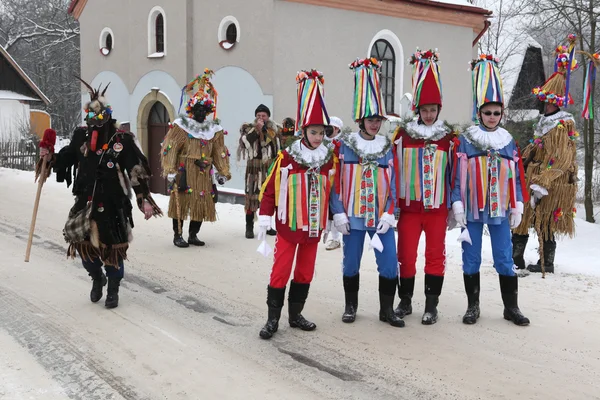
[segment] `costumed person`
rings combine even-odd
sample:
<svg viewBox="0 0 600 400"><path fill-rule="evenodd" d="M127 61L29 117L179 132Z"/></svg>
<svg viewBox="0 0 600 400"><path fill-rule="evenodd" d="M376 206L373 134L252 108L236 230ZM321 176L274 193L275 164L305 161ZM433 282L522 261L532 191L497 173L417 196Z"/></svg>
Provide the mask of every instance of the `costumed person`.
<svg viewBox="0 0 600 400"><path fill-rule="evenodd" d="M398 236L397 250L400 277L398 288L400 303L396 309L396 314L401 317L412 314L412 300L415 284L417 253L421 233L425 232L426 239L424 288L426 300L422 323L428 325L436 323L438 316L437 307L444 279L446 258L445 243L449 203L451 161L456 138L452 128L444 121L438 119L442 106L442 83L438 63L439 54L432 50L423 52L418 49L409 62L413 65L413 98L412 109L416 114L416 118L399 126L393 137L395 162L396 190L398 197L397 207L400 211L397 228Z"/></svg>
<svg viewBox="0 0 600 400"><path fill-rule="evenodd" d="M224 143L224 131L216 117L216 108L217 94L210 80L213 74L212 70L206 69L203 74L199 75L186 86L184 90L190 97L186 107L186 114L174 121L162 144L161 153L162 174L168 178L170 195L168 216L172 219L174 235L173 245L182 248L189 247L189 245L204 246L206 242L199 240L198 235L204 221L215 222L216 218L213 184L213 164L216 169L216 180L223 183L231 178L229 166L229 153ZM183 222L190 217L188 242L182 238ZM206 120L212 114L214 119Z"/></svg>
<svg viewBox="0 0 600 400"><path fill-rule="evenodd" d="M473 119L479 124L470 127L460 135L457 153L457 162L453 171L455 178L451 196L454 218L463 231L459 238L462 242L462 255L465 290L468 298L468 308L463 318L464 324L475 324L480 315L479 301L480 289L480 274L483 226L487 224L491 240L494 266L499 275L501 294L504 305L504 318L518 325L528 325L530 321L523 315L518 306L518 281L512 257L511 230L520 224L523 211L523 201L527 199L527 194L522 192L523 168L516 143L510 133L499 125L503 116L504 106L502 82L497 63L499 59L484 54L472 62L473 84Z"/></svg>
<svg viewBox="0 0 600 400"><path fill-rule="evenodd" d="M375 58L358 59L349 66L354 71L354 98L353 113L354 119L359 125L360 131L344 135L339 151L340 166L336 192L330 202L335 227L343 234L343 283L345 295L345 310L342 318L342 322L351 323L355 321L358 303L359 281L359 274L366 233L371 237L370 247L374 248L379 277L380 321L387 322L396 327L404 327L404 321L394 313L393 304L397 285L398 271L395 236L393 228L396 224L394 213L394 202L396 194L392 147L391 141L385 136L378 135L385 115L385 111L378 74L382 64Z"/></svg>
<svg viewBox="0 0 600 400"><path fill-rule="evenodd" d="M290 117L283 119L280 132L280 137L282 149L286 149L294 142L300 138L294 134L297 132L295 130L295 125L296 123L294 119Z"/></svg>
<svg viewBox="0 0 600 400"><path fill-rule="evenodd" d="M316 70L300 71L297 77L298 89L298 110L296 130L301 130L301 138L280 153L270 170L260 194L259 229L259 240L264 240L271 225L271 216L275 213L277 232L275 242L274 261L267 293L268 316L266 323L260 332L260 338L269 339L277 331L283 305L286 286L290 277L295 258L294 276L290 284L288 299L289 326L306 331L316 330L316 324L305 319L302 314L314 273L317 250L321 235L326 226L329 200L333 185L337 160L332 150L323 144L325 126L330 123L324 100L323 75Z"/></svg>
<svg viewBox="0 0 600 400"><path fill-rule="evenodd" d="M245 175L245 202L246 224L245 237L249 239L254 238L254 225L255 213L259 208L259 194L269 169L281 148L280 138L278 133L280 129L276 123L270 119L271 115L270 109L266 106L262 104L255 109L255 119L253 123L246 123L241 126L239 144L237 152L237 160L245 159L247 163ZM276 231L271 228L266 233L272 236L276 235Z"/></svg>
<svg viewBox="0 0 600 400"><path fill-rule="evenodd" d="M73 191L75 201L63 231L64 238L69 243L68 256L72 258L79 254L83 265L93 281L90 296L92 302L98 302L103 296L103 287L108 283L105 308L118 307L120 282L124 276L124 263L132 236L133 221L131 197L134 191L138 209L144 213L145 219L163 214L154 201L149 190L150 169L148 161L138 146L132 133L119 130L116 122L112 117L112 109L104 95L108 87L95 89L81 79L90 94L90 102L85 105L85 119L87 127L76 128L68 146L62 148L59 153L52 156L51 164L59 182L66 182L69 187L74 177ZM51 151L42 142L40 152L42 158ZM103 265L107 275L102 270Z"/></svg>
<svg viewBox="0 0 600 400"><path fill-rule="evenodd" d="M573 237L575 229L575 202L577 190L577 174L576 145L575 140L578 136L573 115L560 109L573 103L569 90L570 71L576 68L576 61L573 56L576 37L571 34L569 46L558 46L556 52L555 71L541 87L534 88L533 92L539 100L545 103L544 115L540 119L535 129L533 142L523 152L524 163L526 167L527 187L531 194L531 201L525 205L523 221L513 232L513 258L518 268L525 268L524 252L527 244L529 228L534 228L539 240L539 259L537 263L526 267L530 272L554 272L554 262L556 247L556 238L562 236Z"/></svg>
<svg viewBox="0 0 600 400"><path fill-rule="evenodd" d="M341 145L341 141L343 125L343 121L339 117L332 116L330 119L330 125L326 131L325 142L333 147L334 153L339 157L339 149ZM323 241L326 245L326 250L334 250L341 247L342 235L337 229L333 223L333 213L329 212L329 232L326 232L323 236Z"/></svg>

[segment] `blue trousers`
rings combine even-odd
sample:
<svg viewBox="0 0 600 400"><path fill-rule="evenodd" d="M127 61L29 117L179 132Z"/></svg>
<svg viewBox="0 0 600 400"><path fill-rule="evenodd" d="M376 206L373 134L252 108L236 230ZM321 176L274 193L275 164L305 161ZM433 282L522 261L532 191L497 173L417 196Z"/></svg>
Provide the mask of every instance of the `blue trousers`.
<svg viewBox="0 0 600 400"><path fill-rule="evenodd" d="M514 263L512 256L512 247L511 234L508 217L498 225L488 225L491 239L494 266L498 274L506 276L515 276ZM484 223L471 222L467 222L467 229L471 238L472 244L462 241L462 247L463 273L469 275L475 274L480 272L483 228Z"/></svg>
<svg viewBox="0 0 600 400"><path fill-rule="evenodd" d="M367 231L371 239L376 232L373 230L366 231L364 230L357 230L351 229L349 235L343 235L343 275L347 277L355 276L359 273L365 240L365 235ZM398 275L398 265L394 230L390 228L384 235L378 235L384 247L384 252L375 251L377 269L380 275L388 279L396 279Z"/></svg>
<svg viewBox="0 0 600 400"><path fill-rule="evenodd" d="M104 265L106 272L106 277L112 277L123 278L124 274L124 267L123 260L119 257L119 269L115 268L117 267ZM95 258L91 261L87 261L82 259L82 263L84 267L88 272L92 273L101 269L103 265L102 261L98 258Z"/></svg>

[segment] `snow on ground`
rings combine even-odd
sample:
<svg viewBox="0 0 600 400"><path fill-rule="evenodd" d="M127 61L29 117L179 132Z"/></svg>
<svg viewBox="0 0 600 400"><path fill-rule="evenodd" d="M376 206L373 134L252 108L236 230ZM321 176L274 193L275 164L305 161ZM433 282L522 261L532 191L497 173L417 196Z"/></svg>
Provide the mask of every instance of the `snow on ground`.
<svg viewBox="0 0 600 400"><path fill-rule="evenodd" d="M340 250L326 251L320 244L315 276L303 315L317 323L317 331L309 333L289 328L285 309L279 331L271 341L261 341L257 334L266 317L265 295L272 261L257 254L258 241L244 239L244 214L241 206L217 204L219 222L203 225L199 237L208 243L204 248L176 249L172 243L171 221L166 218L144 221L137 209L133 217L136 224L118 308L110 311L88 301L90 281L79 262L66 260L61 230L73 200L69 190L51 178L44 186L30 263L22 263L35 190L32 173L0 168L0 347L5 357L0 357L0 399L64 399L70 398L143 399L253 398L320 399L535 399L599 399L600 344L596 338L600 327L600 281L598 268L600 225L583 222L578 212L577 238L558 243L555 274L543 279L536 273L519 279L519 302L524 314L532 320L531 326L523 328L503 320L497 274L493 270L489 240L484 240L481 297L482 317L474 327L460 322L466 306L461 267L461 253L456 230L448 233L447 248L448 261L443 293L440 299L440 321L431 328L419 324L423 308L423 241L419 254L413 315L406 317L406 327L398 330L378 321L377 273L372 251L365 251L361 269L361 288L358 318L354 324L342 324L343 298ZM533 236L526 255L527 262L536 262L536 240ZM155 196L163 210L167 209L168 197Z"/></svg>

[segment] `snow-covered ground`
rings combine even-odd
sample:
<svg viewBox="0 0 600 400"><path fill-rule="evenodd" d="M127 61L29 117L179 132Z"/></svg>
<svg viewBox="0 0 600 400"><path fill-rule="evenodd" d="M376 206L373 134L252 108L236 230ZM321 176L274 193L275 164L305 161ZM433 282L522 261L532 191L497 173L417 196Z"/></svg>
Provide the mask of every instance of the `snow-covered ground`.
<svg viewBox="0 0 600 400"><path fill-rule="evenodd" d="M533 323L528 327L517 327L502 319L502 304L488 240L484 240L481 305L482 317L475 326L462 325L461 317L466 307L456 230L449 232L447 240L448 264L438 323L428 328L419 323L424 303L422 261L420 256L413 315L406 318L407 327L398 330L378 321L377 273L373 253L365 251L361 274L360 306L357 321L350 325L342 324L343 296L341 277L341 251L319 251L316 274L303 315L317 323L318 329L310 334L289 328L284 310L278 334L270 341L261 341L257 334L266 317L265 295L272 261L257 254L258 241L244 239L244 220L242 207L218 203L219 222L203 225L200 237L208 243L204 248L176 249L172 244L171 221L166 218L144 221L140 212L134 216L136 224L119 307L111 312L87 300L91 282L77 261L66 260L61 230L72 201L70 190L50 179L44 187L30 263L22 262L36 189L32 173L0 168L0 346L0 398L13 399L200 399L276 398L295 399L600 399L600 346L598 342L600 299L600 225L577 220L577 237L557 244L556 273L542 280L539 273L520 278L520 307ZM536 262L536 237L532 237L526 255L527 261ZM168 198L157 196L158 203L166 210Z"/></svg>

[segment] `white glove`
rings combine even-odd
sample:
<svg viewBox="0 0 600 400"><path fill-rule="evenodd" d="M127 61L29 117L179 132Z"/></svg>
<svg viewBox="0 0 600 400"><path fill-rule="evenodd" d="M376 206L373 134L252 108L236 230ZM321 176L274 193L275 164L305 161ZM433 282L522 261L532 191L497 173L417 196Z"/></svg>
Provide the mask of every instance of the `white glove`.
<svg viewBox="0 0 600 400"><path fill-rule="evenodd" d="M548 190L543 187L536 184L532 184L530 187L532 191L532 195L530 199L530 204L533 210L536 206L542 198L546 195L548 195Z"/></svg>
<svg viewBox="0 0 600 400"><path fill-rule="evenodd" d="M386 213L382 214L376 231L377 234L384 234L396 223L394 215L390 214L386 212Z"/></svg>
<svg viewBox="0 0 600 400"><path fill-rule="evenodd" d="M523 203L521 202L517 202L516 206L517 207L510 210L509 221L511 230L512 229L514 229L519 226L522 220L523 208Z"/></svg>
<svg viewBox="0 0 600 400"><path fill-rule="evenodd" d="M322 242L325 244L327 241L328 236L331 230L331 222L328 218L325 229L322 236L323 238Z"/></svg>
<svg viewBox="0 0 600 400"><path fill-rule="evenodd" d="M266 240L266 234L267 230L271 228L271 216L265 215L258 215L258 225L259 229L257 239L260 241Z"/></svg>
<svg viewBox="0 0 600 400"><path fill-rule="evenodd" d="M452 210L454 214L454 218L458 226L462 228L466 228L466 222L467 224L464 208L462 201L457 201L452 204Z"/></svg>
<svg viewBox="0 0 600 400"><path fill-rule="evenodd" d="M173 173L167 175L167 180L169 183L173 183L175 181L176 177L177 174Z"/></svg>
<svg viewBox="0 0 600 400"><path fill-rule="evenodd" d="M338 231L344 235L349 235L350 233L350 225L349 220L346 214L344 213L340 213L338 214L334 214L333 219L334 224Z"/></svg>

